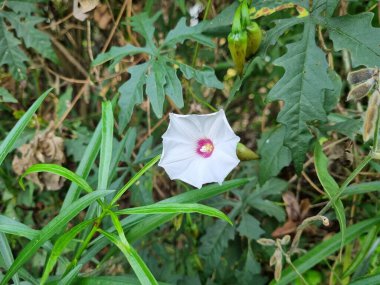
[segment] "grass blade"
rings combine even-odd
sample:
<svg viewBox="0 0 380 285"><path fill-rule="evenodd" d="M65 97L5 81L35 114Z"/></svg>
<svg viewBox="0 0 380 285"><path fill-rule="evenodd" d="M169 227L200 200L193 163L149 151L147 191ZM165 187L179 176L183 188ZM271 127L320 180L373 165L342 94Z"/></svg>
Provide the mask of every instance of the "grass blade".
<svg viewBox="0 0 380 285"><path fill-rule="evenodd" d="M194 203L189 204L173 203L158 203L146 206L124 209L114 213L118 215L123 214L167 214L190 213L194 213L194 212L218 218L224 220L232 225L232 221L222 212L214 208L205 205Z"/></svg>
<svg viewBox="0 0 380 285"><path fill-rule="evenodd" d="M25 128L34 114L48 94L54 89L50 88L41 95L21 118L12 129L6 137L0 146L0 166L7 155L12 149L17 139Z"/></svg>
<svg viewBox="0 0 380 285"><path fill-rule="evenodd" d="M332 200L337 193L339 193L339 186L334 179L328 172L328 159L324 153L321 146L319 142L315 142L314 155L315 165L316 169L318 178L322 185L330 200ZM332 203L332 205L335 211L340 226L341 234L342 232L341 239L342 237L341 244L341 250L342 250L344 242L346 229L346 219L344 211L344 207L342 201L339 199ZM341 251L340 255L341 257Z"/></svg>
<svg viewBox="0 0 380 285"><path fill-rule="evenodd" d="M5 268L6 270L11 267L11 266L14 261L13 255L6 236L4 233L0 233L0 252L4 262ZM19 285L20 283L19 277L16 273L13 277L14 284Z"/></svg>
<svg viewBox="0 0 380 285"><path fill-rule="evenodd" d="M94 218L93 220L87 220L75 226L68 231L59 238L55 243L45 267L42 277L40 281L40 285L45 284L48 278L50 273L53 269L59 257L67 246L74 238L75 236L90 224L94 222Z"/></svg>
<svg viewBox="0 0 380 285"><path fill-rule="evenodd" d="M128 181L126 185L117 192L115 196L112 200L110 204L110 205L114 205L120 198L136 181L147 171L155 164L157 163L161 156L162 155L158 155L151 160L138 172Z"/></svg>
<svg viewBox="0 0 380 285"><path fill-rule="evenodd" d="M152 216L132 215L122 220L121 223L123 227L123 230L127 232L127 239L132 243L141 238L148 233L156 229L161 225L169 221L174 218L176 214L164 214ZM236 180L226 181L222 185L214 184L203 187L202 191L194 190L186 192L159 202L160 203L193 203L208 199L231 190L242 186L246 184L251 180L247 179L234 179ZM92 246L82 257L79 263L83 264L89 261L102 249L110 243L102 235L92 242ZM115 231L115 228L110 228L106 231L111 232Z"/></svg>
<svg viewBox="0 0 380 285"><path fill-rule="evenodd" d="M103 102L102 107L102 134L100 154L100 160L98 178L98 185L97 190L103 190L107 189L110 166L112 154L113 136L113 128L114 120L112 110L112 103L108 101L107 102Z"/></svg>
<svg viewBox="0 0 380 285"><path fill-rule="evenodd" d="M84 179L86 179L88 176L95 161L99 151L101 142L101 123L99 123L93 134L93 135L84 153L77 169L76 174ZM65 208L69 205L74 201L78 199L80 195L80 191L78 191L78 184L72 183L65 197L61 210Z"/></svg>
<svg viewBox="0 0 380 285"><path fill-rule="evenodd" d="M65 225L72 219L80 212L87 207L96 200L109 194L114 191L96 191L86 195L82 197L76 201L66 208L43 228L43 229L39 231L38 235L27 244L20 253L2 280L1 285L5 285L25 262L29 260L34 253L47 241L56 234L58 230Z"/></svg>
<svg viewBox="0 0 380 285"><path fill-rule="evenodd" d="M127 259L136 275L141 283L142 284L158 284L155 278L145 263L134 248L130 245L126 238L120 222L117 217L113 212L109 212L110 215L119 236L119 239L114 235L101 230L99 231L105 236L119 248L123 253Z"/></svg>
<svg viewBox="0 0 380 285"><path fill-rule="evenodd" d="M370 276L363 277L359 279L355 280L350 283L350 285L361 285L376 284L380 284L380 273L378 273L378 274Z"/></svg>
<svg viewBox="0 0 380 285"><path fill-rule="evenodd" d="M28 168L20 178L19 181L20 186L25 190L25 186L23 182L23 178L29 174L33 173L42 172L47 172L55 174L63 177L75 183L83 189L88 193L90 193L93 191L89 184L81 177L76 174L73 172L59 165L51 164L36 164Z"/></svg>

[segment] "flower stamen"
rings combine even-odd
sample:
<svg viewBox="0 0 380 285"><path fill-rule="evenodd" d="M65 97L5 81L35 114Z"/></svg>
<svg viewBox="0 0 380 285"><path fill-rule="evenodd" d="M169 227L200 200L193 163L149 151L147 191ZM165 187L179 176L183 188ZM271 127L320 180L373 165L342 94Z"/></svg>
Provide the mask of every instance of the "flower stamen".
<svg viewBox="0 0 380 285"><path fill-rule="evenodd" d="M198 154L204 158L208 158L212 155L214 148L213 142L210 139L206 138L204 139L202 139L198 140L197 145L196 151L197 153Z"/></svg>

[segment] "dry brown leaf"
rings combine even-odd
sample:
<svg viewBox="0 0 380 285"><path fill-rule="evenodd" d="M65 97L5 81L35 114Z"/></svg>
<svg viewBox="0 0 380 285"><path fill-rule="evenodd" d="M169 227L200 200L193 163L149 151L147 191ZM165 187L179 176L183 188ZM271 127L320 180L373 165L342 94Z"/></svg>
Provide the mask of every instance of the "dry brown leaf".
<svg viewBox="0 0 380 285"><path fill-rule="evenodd" d="M94 12L94 20L98 25L100 29L106 29L112 18L111 14L109 13L107 5L103 4L99 4L101 5L97 6Z"/></svg>
<svg viewBox="0 0 380 285"><path fill-rule="evenodd" d="M285 207L288 219L285 224L280 227L276 228L272 233L272 237L277 238L293 233L296 231L298 225L309 215L310 205L311 205L309 199L303 199L299 204L295 196L292 192L288 191L283 193L282 197L285 203Z"/></svg>
<svg viewBox="0 0 380 285"><path fill-rule="evenodd" d="M77 19L81 21L84 21L88 16L89 15L85 13L87 13L94 9L99 4L99 0L74 0L73 3L73 16Z"/></svg>
<svg viewBox="0 0 380 285"><path fill-rule="evenodd" d="M35 136L32 141L19 147L13 159L12 165L13 169L17 175L21 175L31 166L38 163L50 163L60 165L65 162L64 147L64 142L62 138L55 136L49 127L48 130ZM63 178L57 175L49 173L33 173L25 177L34 183L42 190L45 188L48 190L58 190L63 186L64 180Z"/></svg>

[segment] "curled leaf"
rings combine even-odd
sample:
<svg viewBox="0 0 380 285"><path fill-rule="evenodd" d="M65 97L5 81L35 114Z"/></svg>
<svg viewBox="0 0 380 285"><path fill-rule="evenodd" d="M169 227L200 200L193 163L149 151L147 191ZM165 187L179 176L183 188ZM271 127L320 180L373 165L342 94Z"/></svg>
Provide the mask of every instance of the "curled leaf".
<svg viewBox="0 0 380 285"><path fill-rule="evenodd" d="M273 246L275 245L275 241L271 239L263 238L258 239L257 241L260 245L267 246Z"/></svg>
<svg viewBox="0 0 380 285"><path fill-rule="evenodd" d="M350 84L354 85L365 82L366 81L374 76L378 71L378 69L372 68L366 68L350 72L348 73L347 80Z"/></svg>
<svg viewBox="0 0 380 285"><path fill-rule="evenodd" d="M378 114L378 111L380 103L380 94L378 90L375 90L375 91L371 96L368 103L368 108L366 112L364 121L363 130L363 139L365 142L372 138L374 134L376 126L376 122Z"/></svg>
<svg viewBox="0 0 380 285"><path fill-rule="evenodd" d="M359 100L366 96L367 96L372 92L375 85L375 80L372 78L369 79L363 83L357 85L352 88L347 97L347 101L354 100Z"/></svg>

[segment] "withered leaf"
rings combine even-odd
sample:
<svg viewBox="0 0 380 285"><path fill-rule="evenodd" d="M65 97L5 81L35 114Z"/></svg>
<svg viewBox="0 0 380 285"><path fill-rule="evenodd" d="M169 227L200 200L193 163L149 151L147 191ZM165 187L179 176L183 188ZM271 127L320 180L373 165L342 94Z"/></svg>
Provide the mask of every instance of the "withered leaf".
<svg viewBox="0 0 380 285"><path fill-rule="evenodd" d="M49 163L61 165L65 162L64 146L64 142L62 138L54 135L54 132L49 129L43 133L37 134L30 143L25 144L18 148L16 154L13 159L12 164L13 169L17 175L21 175L31 166L38 163ZM63 178L57 175L49 173L33 173L25 177L36 184L41 190L45 188L48 190L58 190L63 186L64 180Z"/></svg>
<svg viewBox="0 0 380 285"><path fill-rule="evenodd" d="M366 81L374 76L375 76L378 71L378 69L374 68L366 68L355 71L349 72L347 77L347 81L351 84L353 85L361 83L365 81Z"/></svg>

